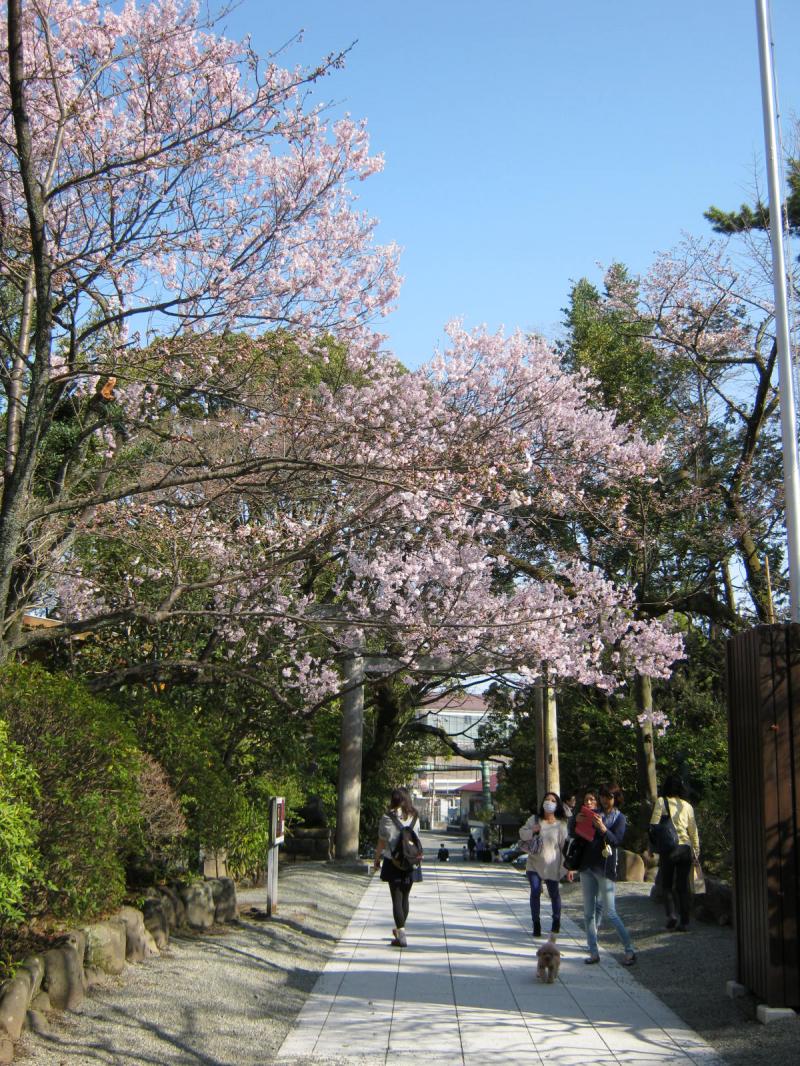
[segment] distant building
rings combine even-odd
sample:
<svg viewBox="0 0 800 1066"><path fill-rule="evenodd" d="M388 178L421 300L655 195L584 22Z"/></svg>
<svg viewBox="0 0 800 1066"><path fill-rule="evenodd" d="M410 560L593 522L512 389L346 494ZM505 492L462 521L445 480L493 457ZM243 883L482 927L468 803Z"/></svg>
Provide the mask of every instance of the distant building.
<svg viewBox="0 0 800 1066"><path fill-rule="evenodd" d="M477 814L485 805L482 780L463 786L459 791L460 815L460 822L465 825L476 818ZM497 789L497 773L490 774L489 792L493 799Z"/></svg>
<svg viewBox="0 0 800 1066"><path fill-rule="evenodd" d="M479 800L482 795L481 761L458 755L442 756L431 755L416 769L412 784L416 804L424 821L432 827L451 825L467 825L463 816L461 794L464 786L474 786ZM416 710L415 717L430 725L441 729L463 749L474 749L479 740L479 730L488 713L488 706L483 695L457 693L435 699ZM506 760L491 760L494 764Z"/></svg>

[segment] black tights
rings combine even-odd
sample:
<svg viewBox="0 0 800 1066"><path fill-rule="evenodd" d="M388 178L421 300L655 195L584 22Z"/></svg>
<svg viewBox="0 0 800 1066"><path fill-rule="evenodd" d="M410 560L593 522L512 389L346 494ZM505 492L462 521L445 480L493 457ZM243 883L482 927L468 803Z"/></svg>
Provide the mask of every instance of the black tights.
<svg viewBox="0 0 800 1066"><path fill-rule="evenodd" d="M404 885L401 881L389 882L389 887L391 895L395 928L399 930L403 928L407 919L409 910L409 897L411 889L410 883Z"/></svg>

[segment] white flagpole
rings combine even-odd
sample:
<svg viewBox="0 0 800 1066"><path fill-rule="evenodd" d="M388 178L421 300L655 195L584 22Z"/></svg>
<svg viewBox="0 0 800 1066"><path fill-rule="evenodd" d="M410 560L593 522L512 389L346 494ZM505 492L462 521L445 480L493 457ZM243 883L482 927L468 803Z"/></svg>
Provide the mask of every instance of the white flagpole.
<svg viewBox="0 0 800 1066"><path fill-rule="evenodd" d="M775 114L774 81L768 13L768 0L756 0L763 116L769 196L770 229L772 250L776 333L778 353L779 385L784 471L785 511L790 589L791 621L800 622L800 477L798 471L798 456L795 403L791 355L783 232L783 197L780 183Z"/></svg>

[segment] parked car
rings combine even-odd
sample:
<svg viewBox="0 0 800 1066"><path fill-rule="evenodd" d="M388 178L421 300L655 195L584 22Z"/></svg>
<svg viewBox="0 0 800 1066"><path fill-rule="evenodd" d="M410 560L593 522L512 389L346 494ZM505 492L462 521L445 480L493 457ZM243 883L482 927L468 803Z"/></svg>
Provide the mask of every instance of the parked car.
<svg viewBox="0 0 800 1066"><path fill-rule="evenodd" d="M520 856L524 854L517 844L514 846L500 850L499 855L501 862L512 863Z"/></svg>

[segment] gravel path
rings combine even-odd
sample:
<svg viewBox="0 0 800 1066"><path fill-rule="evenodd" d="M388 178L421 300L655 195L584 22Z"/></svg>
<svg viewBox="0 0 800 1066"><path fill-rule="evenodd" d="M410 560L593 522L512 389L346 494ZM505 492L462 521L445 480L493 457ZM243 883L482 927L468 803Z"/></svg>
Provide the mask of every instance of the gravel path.
<svg viewBox="0 0 800 1066"><path fill-rule="evenodd" d="M49 1015L50 1035L26 1034L16 1047L16 1060L23 1066L97 1066L106 1062L120 1066L191 1064L207 1066L261 1066L272 1061L369 882L366 875L316 863L281 867L278 916L261 922L243 917L236 925L217 928L210 933L171 938L169 953L135 966L127 966L123 975L91 988L79 1012ZM239 891L240 908L265 907L265 889Z"/></svg>
<svg viewBox="0 0 800 1066"><path fill-rule="evenodd" d="M280 1046L367 886L366 876L322 864L305 864L281 869L279 917L265 923L243 917L239 924L207 934L172 939L169 954L126 969L122 978L109 978L91 989L79 1013L51 1015L49 1036L26 1034L17 1046L17 1060L25 1066L94 1066L102 1064L166 1066L194 1064L208 1066L267 1066ZM755 1001L751 996L731 1001L725 993L725 981L735 978L735 939L731 929L696 922L688 934L666 933L661 908L649 900L649 885L619 884L617 905L639 952L633 975L720 1052L730 1066L779 1066L800 1061L800 1018L765 1026L755 1021ZM569 916L581 922L580 887L564 886L565 907ZM240 906L264 906L264 890L240 892ZM618 954L615 933L601 930L601 943Z"/></svg>
<svg viewBox="0 0 800 1066"><path fill-rule="evenodd" d="M638 954L637 964L632 972L637 980L660 998L722 1055L730 1066L781 1066L800 1062L800 1017L765 1025L756 1020L757 1001L750 995L731 1000L725 992L727 980L736 980L736 958L735 935L732 929L695 921L687 934L665 931L663 908L649 900L650 884L620 883L617 887L617 909L630 932ZM567 914L582 926L581 890L578 884L561 886ZM601 945L617 953L621 950L615 931L607 927L600 935Z"/></svg>

